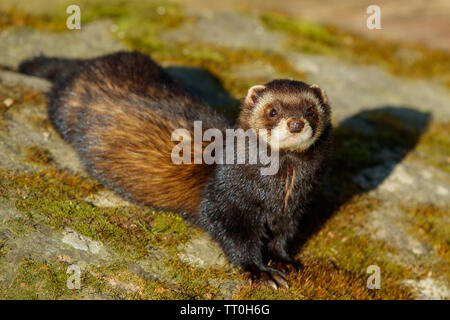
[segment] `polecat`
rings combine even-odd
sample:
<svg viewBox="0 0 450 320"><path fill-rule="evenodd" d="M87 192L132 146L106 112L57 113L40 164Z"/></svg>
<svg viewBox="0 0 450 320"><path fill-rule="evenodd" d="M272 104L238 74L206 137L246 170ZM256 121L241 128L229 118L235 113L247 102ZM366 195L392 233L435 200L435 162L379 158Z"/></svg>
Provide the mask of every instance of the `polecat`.
<svg viewBox="0 0 450 320"><path fill-rule="evenodd" d="M252 128L270 149L279 153L279 170L273 175L262 175L260 169L263 164L175 164L170 157L177 142L171 139L175 129L184 128L193 133L194 121L201 120L203 129L216 128L222 131L233 126L229 120L189 92L146 55L136 52L119 52L90 60L76 61L77 70L55 79L55 69L50 65L63 63L60 59L40 58L22 63L20 71L45 76L45 70L49 70L49 77L55 80L49 99L49 116L52 123L64 139L74 147L89 172L107 187L126 198L159 210L176 212L207 231L220 245L231 262L242 269L251 279L276 288L280 286L287 287L287 272L300 268L290 254L288 247L299 226L300 220L309 202L313 188L320 180L328 153L331 133L330 110L325 93L317 86L291 80L275 80L266 84L251 87L244 101L236 127L246 130ZM272 139L275 135L278 143L274 145Z"/></svg>

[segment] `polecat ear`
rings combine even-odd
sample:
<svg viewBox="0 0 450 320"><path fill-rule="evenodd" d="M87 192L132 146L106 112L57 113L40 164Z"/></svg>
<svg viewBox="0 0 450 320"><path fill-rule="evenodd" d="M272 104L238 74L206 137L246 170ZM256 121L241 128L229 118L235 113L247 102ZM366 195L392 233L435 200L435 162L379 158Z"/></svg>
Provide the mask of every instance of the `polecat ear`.
<svg viewBox="0 0 450 320"><path fill-rule="evenodd" d="M245 105L252 107L256 104L257 99L261 94L266 88L264 85L257 85L250 87L250 88L245 99Z"/></svg>
<svg viewBox="0 0 450 320"><path fill-rule="evenodd" d="M324 90L320 88L317 84L314 84L310 86L310 89L312 89L317 97L321 100L322 103L327 104L328 104L328 99L326 94Z"/></svg>

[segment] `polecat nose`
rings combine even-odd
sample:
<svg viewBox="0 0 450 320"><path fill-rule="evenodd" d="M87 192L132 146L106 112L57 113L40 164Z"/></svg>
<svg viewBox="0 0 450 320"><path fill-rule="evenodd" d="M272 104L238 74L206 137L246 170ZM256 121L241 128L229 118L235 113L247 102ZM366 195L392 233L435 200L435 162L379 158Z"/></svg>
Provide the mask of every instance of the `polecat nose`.
<svg viewBox="0 0 450 320"><path fill-rule="evenodd" d="M287 124L290 132L293 133L297 133L301 132L304 126L304 122L302 121L289 121Z"/></svg>

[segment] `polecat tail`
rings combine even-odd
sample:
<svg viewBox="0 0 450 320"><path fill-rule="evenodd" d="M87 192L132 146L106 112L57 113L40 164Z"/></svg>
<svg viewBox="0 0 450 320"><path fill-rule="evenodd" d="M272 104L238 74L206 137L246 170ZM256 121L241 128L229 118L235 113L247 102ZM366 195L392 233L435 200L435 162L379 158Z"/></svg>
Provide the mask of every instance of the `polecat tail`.
<svg viewBox="0 0 450 320"><path fill-rule="evenodd" d="M18 71L25 74L47 79L51 81L54 81L59 78L65 78L72 74L80 69L84 61L80 59L73 59L50 57L40 56L35 58L34 58L23 61L19 66Z"/></svg>

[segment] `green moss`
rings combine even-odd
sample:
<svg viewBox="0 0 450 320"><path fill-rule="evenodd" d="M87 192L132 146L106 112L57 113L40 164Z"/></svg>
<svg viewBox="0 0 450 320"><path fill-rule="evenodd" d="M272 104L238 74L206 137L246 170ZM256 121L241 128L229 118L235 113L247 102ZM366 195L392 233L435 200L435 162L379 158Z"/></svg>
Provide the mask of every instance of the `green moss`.
<svg viewBox="0 0 450 320"><path fill-rule="evenodd" d="M218 286L214 285L212 281L213 279L217 282L239 281L240 278L238 274L233 272L228 272L217 268L211 267L205 269L193 267L183 262L179 258L175 258L173 255L166 258L163 264L166 271L165 277L178 286L178 295L174 298L179 299L223 299L222 293L219 290Z"/></svg>
<svg viewBox="0 0 450 320"><path fill-rule="evenodd" d="M18 300L44 299L48 300L63 299L79 299L89 297L120 299L139 298L139 292L132 292L114 287L110 280L115 278L121 280L125 283L133 282L138 284L136 287L140 292L143 285L151 285L151 282L146 282L135 275L127 273L121 264L114 264L105 266L101 268L92 267L82 271L80 281L80 289L68 289L67 285L67 281L71 274L67 272L69 264L59 261L49 263L27 260L22 260L15 272L14 279L7 285L0 286L0 298L5 299ZM109 275L114 272L114 276ZM135 286L130 286L133 290Z"/></svg>
<svg viewBox="0 0 450 320"><path fill-rule="evenodd" d="M19 10L14 7L8 8L0 8L0 30L8 28L15 27L32 26L33 28L40 29L57 32L66 31L67 29L65 22L66 17L59 15L60 14L54 15L57 11L47 14L37 15Z"/></svg>
<svg viewBox="0 0 450 320"><path fill-rule="evenodd" d="M310 254L311 256L326 257L332 260L335 265L340 269L348 270L354 273L358 273L365 272L366 268L371 264L377 264L380 268L384 270L384 278L391 276L393 281L402 279L408 274L408 270L394 264L387 257L386 253L395 251L388 244L368 238L363 231L366 223L366 214L376 210L381 201L366 195L358 195L339 207L333 216L324 225L316 235L308 240L304 247L304 254ZM342 259L342 255L348 258ZM347 221L352 221L351 225ZM320 215L320 211L316 214Z"/></svg>
<svg viewBox="0 0 450 320"><path fill-rule="evenodd" d="M104 297L107 297L113 299L158 299L158 292L170 290L168 287L156 280L145 280L135 274L128 272L128 265L124 262L114 262L114 263L103 265L98 267L90 266L88 271L86 271L81 282L82 289L87 287L92 291Z"/></svg>
<svg viewBox="0 0 450 320"><path fill-rule="evenodd" d="M84 21L88 22L101 18L108 18L112 19L117 23L119 30L125 32L129 37L136 38L142 38L151 37L160 31L178 27L186 18L182 13L180 6L172 2L164 1L157 1L145 2L137 0L127 1L117 0L106 3L94 1L82 1L81 7L83 7Z"/></svg>
<svg viewBox="0 0 450 320"><path fill-rule="evenodd" d="M83 234L111 245L118 253L134 258L142 257L146 255L149 246L163 247L177 244L184 240L188 231L186 224L177 217L173 215L157 213L145 208L98 208L84 202L66 199L62 200L50 200L29 199L25 200L16 200L17 209L27 212L36 211L47 217L50 225L59 228L70 227Z"/></svg>
<svg viewBox="0 0 450 320"><path fill-rule="evenodd" d="M426 132L421 136L419 141L417 150L421 153L420 157L429 164L430 164L447 172L450 173L450 122L446 122L442 123L434 123L430 125Z"/></svg>
<svg viewBox="0 0 450 320"><path fill-rule="evenodd" d="M26 260L21 262L17 269L12 283L0 287L0 298L5 299L79 299L88 294L99 297L115 299L194 299L209 299L215 297L211 292L215 290L208 286L208 277L215 273L202 271L198 272L191 268L178 266L174 267L176 263L166 265L169 276L174 275L170 280L172 284L168 284L163 281L149 279L145 280L135 274L129 272L125 263L118 262L98 267L90 267L82 272L80 282L81 290L71 290L67 288L67 279L71 275L67 273L68 264L61 262L45 263L34 261Z"/></svg>
<svg viewBox="0 0 450 320"><path fill-rule="evenodd" d="M387 289L382 293L378 290L370 290L366 288L367 275L362 272L357 273L353 273L341 268L336 268L329 260L320 258L310 258L303 255L304 268L301 272L291 275L289 279L290 289L283 289L275 290L258 286L244 286L234 298L243 299L262 299L305 300L314 299L327 300L370 299L390 298L394 297L398 299L403 297L391 295L386 295ZM409 297L406 294L403 298Z"/></svg>
<svg viewBox="0 0 450 320"><path fill-rule="evenodd" d="M355 130L347 128L336 128L334 136L334 152L333 160L337 162L336 166L345 166L341 170L350 174L353 174L362 169L376 165L377 162L372 155L373 148L377 145L371 145L367 140L369 135L363 134ZM348 160L352 158L352 162Z"/></svg>
<svg viewBox="0 0 450 320"><path fill-rule="evenodd" d="M440 207L430 204L409 205L405 204L402 209L408 214L408 220L410 224L409 231L424 243L432 247L442 259L442 260L430 266L430 269L438 274L445 274L448 280L450 277L450 226L448 223L448 218L450 211L450 207Z"/></svg>
<svg viewBox="0 0 450 320"><path fill-rule="evenodd" d="M16 174L6 170L1 170L5 178L0 184L6 192L4 196L14 203L16 208L32 217L44 216L47 224L59 229L69 227L89 237L109 244L121 254L136 258L146 256L148 246L165 247L176 246L187 239L189 234L193 232L181 218L174 214L159 213L143 207L128 207L106 208L96 207L84 200L99 189L98 184L93 180L53 169L47 169L36 173L28 174Z"/></svg>
<svg viewBox="0 0 450 320"><path fill-rule="evenodd" d="M301 19L274 13L265 13L261 17L262 22L270 29L285 32L289 37L289 48L309 53L330 54L358 63L373 64L385 68L393 74L410 77L426 77L435 78L449 88L450 78L450 56L447 52L401 43L394 43L385 41L369 39L334 27L321 25Z"/></svg>
<svg viewBox="0 0 450 320"><path fill-rule="evenodd" d="M3 299L21 300L44 299L72 299L77 297L76 291L67 289L66 281L68 276L66 273L67 266L61 263L54 263L50 264L28 261L24 261L19 265L12 283L6 287L2 287L0 290L0 294Z"/></svg>
<svg viewBox="0 0 450 320"><path fill-rule="evenodd" d="M313 47L317 50L321 50L319 44L323 44L323 50L327 51L329 47L335 45L337 40L328 28L320 25L316 23L300 19L294 19L280 14L272 13L266 13L261 16L261 20L266 27L270 29L284 32L294 37L300 37L304 39L298 45L306 51L315 51L313 50L307 50L309 45L311 47L311 42L315 42L317 44Z"/></svg>
<svg viewBox="0 0 450 320"><path fill-rule="evenodd" d="M136 0L122 1L124 0L113 0L106 3L103 1L95 1L81 0L76 3L80 7L81 13L81 24L87 23L97 19L113 19L118 25L120 30L128 33L132 36L144 37L153 35L160 30L175 27L179 25L183 19L179 6L167 1L157 1L147 2ZM66 13L66 8L74 3L67 0L61 1L52 1L46 6L46 10L40 10L37 14L27 7L25 2L19 2L16 6L12 7L4 6L0 7L0 28L27 26L48 31L67 31L66 20L68 16Z"/></svg>
<svg viewBox="0 0 450 320"><path fill-rule="evenodd" d="M407 290L398 283L409 274L408 270L392 262L388 257L388 253L394 250L385 244L375 240L369 239L360 231L363 227L365 214L375 209L378 205L378 200L365 196L358 196L341 206L325 224L320 226L319 231L306 239L297 257L304 265L304 270L290 275L289 282L290 286L289 290L274 291L267 288L244 286L236 296L236 298L250 299L386 299L408 299L412 297ZM366 271L370 265L377 265L381 268L382 284L380 290L368 290L366 283L369 276ZM314 216L321 216L320 208L316 206L314 212ZM315 226L310 221L310 226L314 231ZM304 233L311 235L311 230Z"/></svg>
<svg viewBox="0 0 450 320"><path fill-rule="evenodd" d="M409 127L400 119L386 112L369 112L363 118L374 128L375 132L372 136L376 139L379 145L384 148L393 148L398 147L413 148L417 142L422 133L420 128Z"/></svg>
<svg viewBox="0 0 450 320"><path fill-rule="evenodd" d="M225 277L223 271L211 269L206 271L193 268L188 266L176 258L177 246L198 231L188 226L179 215L155 212L147 208L139 207L107 208L94 207L84 199L97 191L99 187L94 181L64 172L50 169L31 174L19 174L2 169L1 173L4 178L0 183L0 188L5 191L1 196L15 204L18 210L25 213L30 221L38 220L58 229L69 227L95 240L99 240L113 248L119 255L131 259L142 259L154 248L167 251L171 254L162 261L167 276L175 285L168 285L162 282L140 280L137 292L129 292L120 288L113 288L107 285L108 279L106 275L117 276L110 267L104 267L97 280L92 280L100 292L120 298L158 299L205 298L219 296L219 292L208 284L208 279ZM9 292L7 298L18 297L35 298L63 296L61 292L52 292L52 287L40 291L38 295L33 281L44 275L35 268L35 263L29 263L17 273L21 278L17 282L23 281L32 283L17 295ZM9 225L18 233L25 232L26 224L21 225L21 220ZM127 274L122 266L123 277ZM25 281L23 277L33 277ZM48 219L39 219L40 215ZM120 277L116 280L126 281Z"/></svg>
<svg viewBox="0 0 450 320"><path fill-rule="evenodd" d="M164 299L220 299L224 297L218 288L217 283L233 281L237 279L237 274L226 272L213 268L202 269L189 266L180 260L177 256L175 250L169 249L164 249L164 251L171 251L165 257L151 260L151 265L156 268L161 275L162 280L158 280L150 278L144 280L141 277L129 272L128 267L124 264L119 262L113 265L96 268L91 268L92 272L100 281L97 291L106 293L114 298L155 300Z"/></svg>
<svg viewBox="0 0 450 320"><path fill-rule="evenodd" d="M66 197L71 199L78 200L98 191L99 187L98 183L92 179L69 173L66 171L50 168L33 173L28 174L24 173L18 173L6 169L0 168L0 172L2 176L0 183L1 188L8 192L5 197L12 199L18 194L28 194L37 198L37 195L51 199L60 199Z"/></svg>

